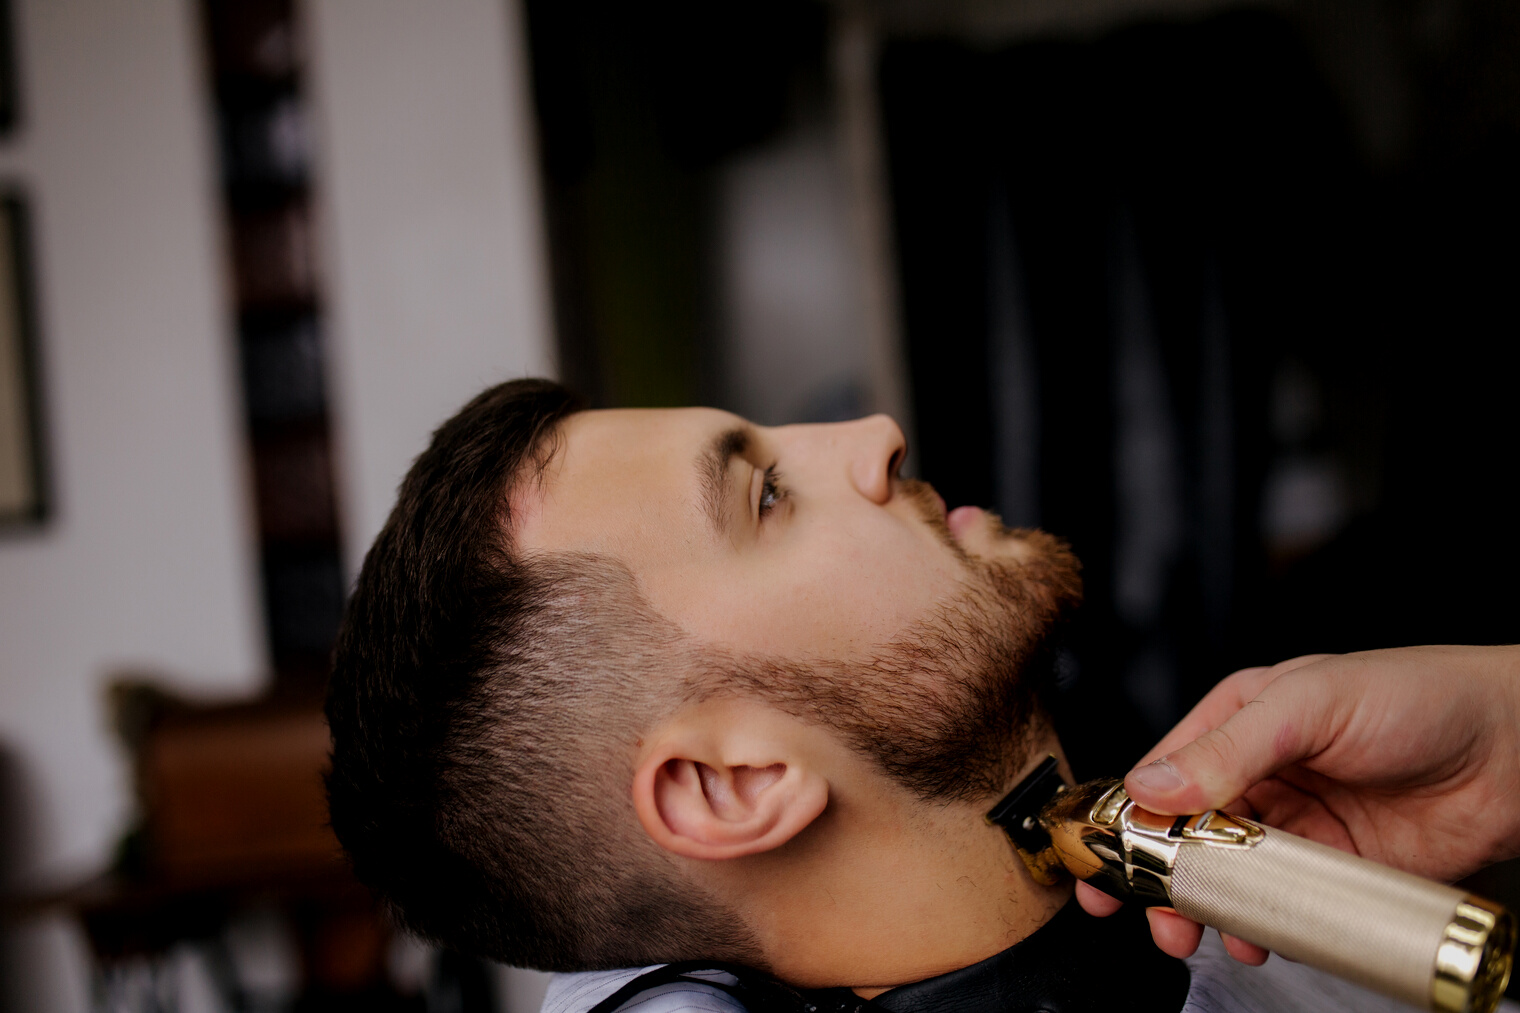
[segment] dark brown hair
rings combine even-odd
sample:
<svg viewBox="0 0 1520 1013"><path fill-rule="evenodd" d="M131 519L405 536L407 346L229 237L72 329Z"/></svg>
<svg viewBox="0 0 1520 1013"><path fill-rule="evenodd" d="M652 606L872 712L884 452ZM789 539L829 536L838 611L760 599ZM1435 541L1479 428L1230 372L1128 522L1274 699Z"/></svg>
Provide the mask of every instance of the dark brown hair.
<svg viewBox="0 0 1520 1013"><path fill-rule="evenodd" d="M437 430L402 484L395 507L365 559L340 632L327 706L334 748L328 790L332 825L360 877L387 901L402 924L426 938L505 962L556 970L630 966L697 956L753 962L759 956L741 924L680 875L667 857L638 832L627 791L630 728L653 716L661 698L658 675L680 635L646 605L625 568L589 557L525 560L513 549L510 492L520 483L535 480L553 452L558 426L579 407L571 393L547 380L517 380L486 390Z"/></svg>

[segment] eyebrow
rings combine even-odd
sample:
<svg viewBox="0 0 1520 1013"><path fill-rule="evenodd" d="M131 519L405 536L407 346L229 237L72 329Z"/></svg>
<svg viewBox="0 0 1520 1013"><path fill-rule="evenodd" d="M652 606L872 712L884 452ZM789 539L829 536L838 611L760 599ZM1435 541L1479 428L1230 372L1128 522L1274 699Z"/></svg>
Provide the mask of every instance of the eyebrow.
<svg viewBox="0 0 1520 1013"><path fill-rule="evenodd" d="M718 432L710 439L699 454L696 462L700 483L700 496L704 510L714 531L721 535L727 527L726 502L732 486L728 479L730 465L734 458L744 454L750 447L753 436L752 427L745 425L738 425Z"/></svg>

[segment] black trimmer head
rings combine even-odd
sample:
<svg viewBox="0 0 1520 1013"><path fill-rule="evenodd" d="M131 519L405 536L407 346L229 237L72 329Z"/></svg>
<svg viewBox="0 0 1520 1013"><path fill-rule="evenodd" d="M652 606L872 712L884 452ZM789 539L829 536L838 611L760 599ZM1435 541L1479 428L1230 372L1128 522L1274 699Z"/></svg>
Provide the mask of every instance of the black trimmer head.
<svg viewBox="0 0 1520 1013"><path fill-rule="evenodd" d="M1063 868L1052 846L1050 836L1040 821L1040 813L1055 796L1066 790L1067 786L1059 770L1057 758L1052 754L985 815L987 822L1003 828L1034 879L1044 885L1054 885L1062 878Z"/></svg>

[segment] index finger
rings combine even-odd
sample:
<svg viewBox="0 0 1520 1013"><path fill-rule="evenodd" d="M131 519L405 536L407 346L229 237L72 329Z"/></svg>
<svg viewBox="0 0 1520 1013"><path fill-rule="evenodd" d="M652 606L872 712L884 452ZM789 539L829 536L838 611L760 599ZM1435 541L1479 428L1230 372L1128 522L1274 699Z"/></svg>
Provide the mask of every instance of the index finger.
<svg viewBox="0 0 1520 1013"><path fill-rule="evenodd" d="M1237 671L1216 684L1135 766L1143 766L1193 741L1217 727L1259 694L1276 676L1270 667L1257 667Z"/></svg>
<svg viewBox="0 0 1520 1013"><path fill-rule="evenodd" d="M1238 670L1222 680L1202 698L1172 730L1134 766L1143 766L1184 746L1218 727L1260 694L1271 682L1282 675L1332 656L1327 653L1297 657L1271 666L1255 667Z"/></svg>

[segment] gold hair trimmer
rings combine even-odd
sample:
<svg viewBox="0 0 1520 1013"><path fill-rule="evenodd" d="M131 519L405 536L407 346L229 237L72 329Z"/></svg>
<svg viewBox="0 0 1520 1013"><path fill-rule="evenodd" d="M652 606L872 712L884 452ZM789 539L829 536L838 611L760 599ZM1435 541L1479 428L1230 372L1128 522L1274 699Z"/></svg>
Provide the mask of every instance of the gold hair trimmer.
<svg viewBox="0 0 1520 1013"><path fill-rule="evenodd" d="M1120 781L1107 779L1068 788L1051 756L988 814L988 821L1004 828L1035 880L1051 886L1066 871L1115 898L1148 906L1169 906L1186 917L1421 1008L1446 1013L1491 1013L1502 997L1510 975L1516 936L1515 916L1495 903L1218 810L1190 816L1163 816L1142 809L1129 798Z"/></svg>

